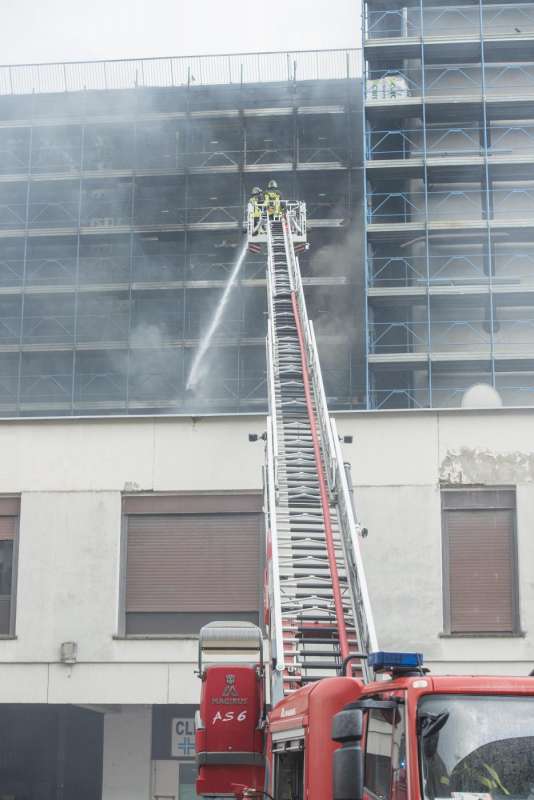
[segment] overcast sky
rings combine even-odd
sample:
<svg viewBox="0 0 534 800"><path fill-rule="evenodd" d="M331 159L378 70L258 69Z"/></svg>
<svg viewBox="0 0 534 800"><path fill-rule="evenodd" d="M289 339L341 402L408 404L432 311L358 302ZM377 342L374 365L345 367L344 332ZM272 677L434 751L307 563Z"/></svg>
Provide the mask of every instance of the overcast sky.
<svg viewBox="0 0 534 800"><path fill-rule="evenodd" d="M271 50L341 48L358 46L359 6L357 0L246 0L82 0L0 0L1 19L0 34L0 63L6 64L221 53L267 51Z"/></svg>

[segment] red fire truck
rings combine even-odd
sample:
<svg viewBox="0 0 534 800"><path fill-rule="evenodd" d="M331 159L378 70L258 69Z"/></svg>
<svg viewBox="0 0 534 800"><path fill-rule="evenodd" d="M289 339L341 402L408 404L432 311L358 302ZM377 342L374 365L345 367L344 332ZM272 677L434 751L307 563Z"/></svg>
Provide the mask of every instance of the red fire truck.
<svg viewBox="0 0 534 800"><path fill-rule="evenodd" d="M202 694L197 724L198 793L210 797L232 796L238 798L262 795L277 800L409 800L501 800L532 800L534 796L534 677L430 676L422 666L420 654L378 653L369 656L380 680L365 684L360 679L342 676L314 681L284 698L267 714L264 698L265 672L263 664L225 663L201 668ZM224 626L226 637L246 631ZM228 652L236 652L243 638L228 646Z"/></svg>
<svg viewBox="0 0 534 800"><path fill-rule="evenodd" d="M200 633L199 662L202 692L197 724L198 794L208 797L264 796L276 800L520 800L534 800L534 677L433 676L427 673L419 653L386 653L379 650L360 550L360 536L365 533L357 521L348 466L344 462L334 421L329 416L312 323L308 319L295 246L306 244L306 211L303 203L284 203L279 215L264 207L260 223L249 209L248 233L257 251L266 248L269 319L267 350L269 409L266 432L249 438L265 442L264 480L266 528L265 619L266 643L259 628L249 623L210 623Z"/></svg>

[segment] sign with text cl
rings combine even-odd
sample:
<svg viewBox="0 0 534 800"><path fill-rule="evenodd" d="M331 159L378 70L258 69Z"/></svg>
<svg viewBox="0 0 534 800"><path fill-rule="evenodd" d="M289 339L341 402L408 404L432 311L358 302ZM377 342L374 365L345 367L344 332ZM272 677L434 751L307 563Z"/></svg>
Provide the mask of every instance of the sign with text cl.
<svg viewBox="0 0 534 800"><path fill-rule="evenodd" d="M173 758L194 758L195 754L195 727L193 718L174 718L172 721L171 744L171 754Z"/></svg>

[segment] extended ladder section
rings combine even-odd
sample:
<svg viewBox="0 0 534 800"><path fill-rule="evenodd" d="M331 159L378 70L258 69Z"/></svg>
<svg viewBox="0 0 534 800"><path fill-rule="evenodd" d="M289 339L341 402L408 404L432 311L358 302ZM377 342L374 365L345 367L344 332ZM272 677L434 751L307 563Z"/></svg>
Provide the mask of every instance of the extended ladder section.
<svg viewBox="0 0 534 800"><path fill-rule="evenodd" d="M345 672L372 678L366 659L368 653L378 648L359 545L359 526L355 518L350 487L334 420L329 418L313 327L308 320L300 273L293 242L294 221L287 212L274 219L265 214L262 222L267 241L269 322L268 343L269 413L266 450L265 499L268 536L267 550L270 654L272 667L271 699L274 703L307 683Z"/></svg>

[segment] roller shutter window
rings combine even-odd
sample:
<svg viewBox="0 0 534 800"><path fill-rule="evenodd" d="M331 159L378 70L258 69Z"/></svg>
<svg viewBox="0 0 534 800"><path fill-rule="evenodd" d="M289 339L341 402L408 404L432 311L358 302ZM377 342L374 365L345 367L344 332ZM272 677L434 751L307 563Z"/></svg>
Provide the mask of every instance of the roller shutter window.
<svg viewBox="0 0 534 800"><path fill-rule="evenodd" d="M124 499L127 538L125 604L127 634L196 633L203 623L214 619L246 619L258 622L261 581L260 546L262 528L261 495L192 495L188 496L141 496Z"/></svg>
<svg viewBox="0 0 534 800"><path fill-rule="evenodd" d="M481 490L462 491L448 490L443 491L444 573L446 620L446 631L453 634L513 634L519 632L517 574L517 556L515 530L515 490Z"/></svg>
<svg viewBox="0 0 534 800"><path fill-rule="evenodd" d="M13 497L0 497L0 635L10 635L13 631L13 598L14 576L15 548L20 508L20 499Z"/></svg>

